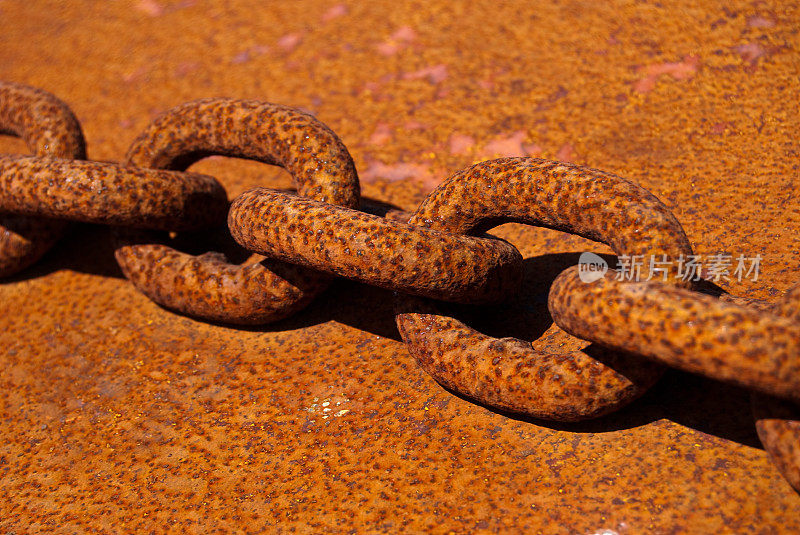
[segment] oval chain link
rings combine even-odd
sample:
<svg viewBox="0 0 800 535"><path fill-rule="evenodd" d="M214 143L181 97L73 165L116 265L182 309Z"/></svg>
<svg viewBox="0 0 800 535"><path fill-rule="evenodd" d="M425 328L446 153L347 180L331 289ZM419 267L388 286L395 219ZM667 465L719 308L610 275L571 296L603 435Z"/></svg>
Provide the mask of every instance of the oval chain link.
<svg viewBox="0 0 800 535"><path fill-rule="evenodd" d="M132 145L126 159L128 166L184 170L197 160L212 154L249 159L283 167L291 173L299 194L321 201L353 208L359 205L359 185L355 167L349 152L333 131L312 116L288 107L255 101L227 99L204 99L173 108L154 120ZM303 308L328 285L330 278L318 272L273 261L233 264L218 252L195 256L176 250L161 236L119 229L116 233L116 258L125 276L144 294L165 307L208 320L238 324L262 324L284 318Z"/></svg>
<svg viewBox="0 0 800 535"><path fill-rule="evenodd" d="M629 354L610 351L598 346L563 354L555 354L534 349L529 342L513 338L498 339L484 335L444 313L435 302L398 294L396 306L398 328L411 353L422 367L443 385L492 407L551 420L574 421L598 416L613 411L638 397L658 379L663 368ZM567 164L532 158L506 158L480 163L451 176L426 198L409 222L423 227L462 234L506 222L518 222L568 232L610 245L617 254L653 254L674 257L692 252L691 247L680 224L660 201L644 189L615 175ZM674 276L674 284L685 284Z"/></svg>
<svg viewBox="0 0 800 535"><path fill-rule="evenodd" d="M85 158L85 141L79 123L67 105L53 95L43 90L15 83L0 81L0 132L20 137L36 157L57 157L81 160ZM66 222L48 218L11 215L1 213L0 218L0 277L11 276L34 263L60 238ZM0 191L0 196L5 196L5 192Z"/></svg>
<svg viewBox="0 0 800 535"><path fill-rule="evenodd" d="M490 303L502 301L518 290L521 283L522 257L515 247L502 240L455 235L413 226L372 215L262 188L244 193L232 203L228 222L232 235L245 248L265 255L369 284L402 292L463 303Z"/></svg>

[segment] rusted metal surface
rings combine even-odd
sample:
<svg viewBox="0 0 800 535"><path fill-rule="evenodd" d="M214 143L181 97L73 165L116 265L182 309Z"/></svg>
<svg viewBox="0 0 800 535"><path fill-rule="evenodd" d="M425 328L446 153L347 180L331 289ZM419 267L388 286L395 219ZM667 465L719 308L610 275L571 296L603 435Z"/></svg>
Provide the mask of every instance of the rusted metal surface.
<svg viewBox="0 0 800 535"><path fill-rule="evenodd" d="M578 337L621 350L639 354L668 365L777 396L800 400L800 323L780 315L722 301L714 297L655 282L634 282L617 280L619 273L610 271L602 278L593 282L583 282L576 266L558 276L550 292L549 305L553 319L561 328Z"/></svg>
<svg viewBox="0 0 800 535"><path fill-rule="evenodd" d="M598 416L616 410L640 396L657 380L663 368L622 352L611 352L595 347L569 352L545 352L534 350L528 342L513 338L498 339L484 335L444 313L436 303L400 295L397 299L397 326L411 353L423 368L446 387L493 407L546 419L562 421L575 421ZM447 232L465 233L511 221L557 229L609 244L618 254L666 256L670 258L691 254L692 249L680 224L659 200L638 186L611 174L567 164L531 158L508 158L481 163L452 175L428 197L410 220L409 224ZM675 284L687 284L672 273Z"/></svg>
<svg viewBox="0 0 800 535"><path fill-rule="evenodd" d="M498 303L519 291L522 272L522 257L513 246L502 240L455 235L412 226L361 212L341 208L261 188L244 193L232 203L229 218L231 233L238 243L247 249L268 256L400 292L463 303Z"/></svg>
<svg viewBox="0 0 800 535"><path fill-rule="evenodd" d="M48 92L25 85L0 81L0 132L21 137L34 155L81 159L85 157L85 142L79 123L67 105ZM0 212L0 277L12 275L35 262L50 248L61 235L65 226L64 222L43 218L21 217Z"/></svg>
<svg viewBox="0 0 800 535"><path fill-rule="evenodd" d="M753 411L758 435L772 461L787 480L800 493L800 409L796 403L757 394L752 396Z"/></svg>
<svg viewBox="0 0 800 535"><path fill-rule="evenodd" d="M754 417L759 438L773 463L796 491L800 492L800 407L797 402L797 390L792 394L793 401L756 394L751 396ZM770 311L777 315L796 322L800 319L800 283L787 291L783 298L773 304Z"/></svg>
<svg viewBox="0 0 800 535"><path fill-rule="evenodd" d="M686 373L670 371L641 398L619 412L583 424L557 425L501 414L449 393L418 367L398 338L389 292L339 280L296 316L264 328L231 328L192 320L159 307L121 278L105 229L79 224L40 263L0 285L0 416L0 526L5 531L279 531L631 533L800 532L800 498L770 461L754 430L748 391ZM759 281L721 281L720 286L734 294L774 302L795 282L800 221L796 216L796 108L785 99L799 90L793 44L800 15L797 6L779 2L573 3L472 2L325 3L318 0L290 2L155 2L106 2L91 11L76 2L0 2L0 76L55 91L81 116L93 158L118 161L148 119L180 102L216 95L267 100L310 109L343 138L358 165L364 195L412 211L440 178L483 158L534 153L609 170L645 186L674 210L697 252L760 253L764 258ZM473 324L492 336L515 336L546 352L570 352L586 345L553 325L545 299L552 280L585 249L607 254L607 248L552 231L508 224L492 232L518 246L525 259L525 283L513 303L475 310ZM255 186L288 188L292 178L281 171L230 160L206 159L191 169L217 177L232 198ZM0 138L0 153L25 152L18 140ZM207 247L205 234L192 251Z"/></svg>
<svg viewBox="0 0 800 535"><path fill-rule="evenodd" d="M127 165L149 168L185 169L199 159L212 155L223 155L249 159L283 167L290 172L300 195L352 208L359 206L359 184L352 158L336 134L312 116L289 107L262 102L230 99L205 99L179 106L156 118L134 142L127 155ZM328 285L328 277L306 269L267 261L232 265L222 253L190 255L170 247L161 237L123 230L116 233L116 257L125 276L141 291L156 302L176 311L210 320L236 324L262 324L284 318L303 308Z"/></svg>
<svg viewBox="0 0 800 535"><path fill-rule="evenodd" d="M212 177L195 173L184 173L127 167L111 163L34 157L0 156L0 211L25 215L45 216L56 219L169 231L196 230L218 225L225 220L228 204L224 188Z"/></svg>

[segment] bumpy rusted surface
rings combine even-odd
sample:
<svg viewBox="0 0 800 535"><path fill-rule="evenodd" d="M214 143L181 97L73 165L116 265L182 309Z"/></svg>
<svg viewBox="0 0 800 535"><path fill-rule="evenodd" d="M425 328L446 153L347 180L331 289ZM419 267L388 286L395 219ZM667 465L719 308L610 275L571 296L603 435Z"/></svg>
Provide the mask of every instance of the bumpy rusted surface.
<svg viewBox="0 0 800 535"><path fill-rule="evenodd" d="M153 303L120 276L104 229L80 224L28 273L0 283L0 532L251 532L675 534L800 533L800 497L772 466L755 433L748 392L727 384L672 369L644 396L621 411L581 424L555 425L497 413L446 391L415 363L394 328L390 292L340 279L298 315L265 328L232 329L180 316ZM263 99L308 108L340 135L356 161L364 195L413 212L438 180L477 161L525 148L557 160L572 147L572 161L627 176L660 197L678 217L697 253L762 254L760 280L717 283L732 294L774 302L796 279L800 233L795 152L800 112L792 97L800 93L796 46L800 4L776 0L541 2L478 0L471 2L297 0L293 2L149 0L126 2L0 1L0 76L56 91L81 117L91 155L116 162L154 115L184 101L211 96ZM551 323L546 301L551 281L583 251L612 252L575 236L513 223L491 231L515 245L526 259L521 302L477 309L469 323L494 336L538 337L534 345L545 352L566 352L586 345ZM253 187L291 187L285 171L233 159L206 159L190 169L217 177L232 198ZM0 153L25 153L21 141L0 136ZM451 147L451 136L473 144Z"/></svg>
<svg viewBox="0 0 800 535"><path fill-rule="evenodd" d="M228 204L224 188L212 177L200 174L125 167L113 163L33 157L0 156L0 211L26 215L46 216L59 219L160 230L194 230L216 225L225 220Z"/></svg>
<svg viewBox="0 0 800 535"><path fill-rule="evenodd" d="M458 235L412 226L372 215L270 190L260 188L244 193L232 203L228 221L233 237L245 248L265 255L400 292L463 303L497 303L519 289L522 273L522 257L512 245L501 240Z"/></svg>
<svg viewBox="0 0 800 535"><path fill-rule="evenodd" d="M652 281L633 282L617 280L618 274L610 270L602 279L589 283L581 281L577 266L564 271L554 282L549 297L549 308L554 321L563 329L580 338L644 356L678 368L778 396L800 400L800 323L779 315L722 301L714 297Z"/></svg>
<svg viewBox="0 0 800 535"><path fill-rule="evenodd" d="M680 224L659 200L641 187L612 174L562 163L530 158L505 158L481 163L454 174L428 196L409 223L448 232L467 233L508 221L520 222L565 231L608 244L619 254L666 255L670 257L691 253L692 249ZM661 367L622 353L611 353L594 347L568 353L535 351L528 342L513 338L497 339L483 335L461 322L442 313L433 302L401 296L397 300L397 326L410 351L424 369L445 386L491 406L553 420L573 421L602 415L623 406L642 394L660 375ZM686 284L674 277L675 284Z"/></svg>
<svg viewBox="0 0 800 535"><path fill-rule="evenodd" d="M16 83L0 81L0 133L15 135L23 139L34 155L79 159L85 158L85 143L79 123L67 105L53 95L43 90ZM62 234L65 223L49 219L0 214L0 278L11 275L36 262Z"/></svg>
<svg viewBox="0 0 800 535"><path fill-rule="evenodd" d="M754 393L751 398L758 436L773 463L793 487L800 493L800 407L795 400L794 402ZM771 308L776 315L796 321L800 320L800 284L792 288Z"/></svg>
<svg viewBox="0 0 800 535"><path fill-rule="evenodd" d="M199 159L211 155L221 155L245 158L283 167L291 173L299 193L318 200L354 208L359 205L359 186L354 164L350 155L336 134L312 116L288 107L255 101L227 99L205 99L178 106L156 119L134 143L127 154L128 165L183 170ZM158 303L177 311L210 320L241 324L259 324L281 319L302 308L328 285L328 277L309 270L270 262L231 265L221 254L188 255L169 246L159 237L121 231L117 235L116 257L125 276L141 291Z"/></svg>
<svg viewBox="0 0 800 535"><path fill-rule="evenodd" d="M756 429L759 437L772 462L793 487L800 493L800 407L795 403L789 401L757 394L753 394L752 399L753 413L756 420Z"/></svg>

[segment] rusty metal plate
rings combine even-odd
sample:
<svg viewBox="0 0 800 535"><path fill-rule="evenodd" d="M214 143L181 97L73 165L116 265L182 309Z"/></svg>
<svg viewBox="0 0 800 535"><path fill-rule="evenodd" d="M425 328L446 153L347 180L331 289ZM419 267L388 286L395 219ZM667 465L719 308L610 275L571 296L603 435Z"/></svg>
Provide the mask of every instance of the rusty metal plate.
<svg viewBox="0 0 800 535"><path fill-rule="evenodd" d="M152 303L120 276L106 227L77 226L35 267L0 283L0 430L0 526L5 531L290 531L635 533L798 532L800 499L769 462L755 433L747 391L680 372L669 372L649 393L620 412L587 423L555 425L491 411L443 389L418 367L399 340L387 291L339 281L301 313L265 328L216 326L177 315ZM157 113L191 99L216 96L259 99L308 109L337 132L355 158L365 196L411 211L442 177L486 157L536 155L590 165L634 180L661 198L676 213L698 254L762 255L760 278L717 282L730 293L773 301L797 280L800 219L796 190L799 8L778 2L556 2L532 5L525 2L224 2L139 0L101 3L0 1L0 77L50 90L70 105L83 125L90 159L120 161L134 138ZM495 232L518 246L526 259L525 294L509 305L472 311L472 324L495 336L516 335L533 341L536 348L564 352L584 346L556 328L546 310L546 293L553 278L585 249L607 254L606 248L551 231L506 225ZM253 186L289 187L288 174L259 164L212 157L191 168L218 177L232 197ZM27 152L20 141L2 136L0 152Z"/></svg>

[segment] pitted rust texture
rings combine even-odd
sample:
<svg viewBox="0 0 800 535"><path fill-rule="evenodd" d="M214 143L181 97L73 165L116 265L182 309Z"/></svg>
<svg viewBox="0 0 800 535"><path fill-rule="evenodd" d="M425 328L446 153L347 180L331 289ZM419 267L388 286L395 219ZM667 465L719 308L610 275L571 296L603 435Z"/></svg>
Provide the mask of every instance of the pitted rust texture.
<svg viewBox="0 0 800 535"><path fill-rule="evenodd" d="M603 278L591 283L581 282L577 266L560 274L552 286L549 298L549 308L554 321L564 330L580 338L644 356L667 365L780 397L800 400L800 323L782 316L722 301L714 297L653 281L645 282L618 281L616 272L607 272Z"/></svg>
<svg viewBox="0 0 800 535"><path fill-rule="evenodd" d="M415 225L458 234L469 234L508 222L518 222L575 234L594 241L605 243L620 254L652 254L658 257L691 253L691 246L680 223L659 199L638 185L613 174L570 164L534 158L502 158L476 164L451 176L423 201L411 221ZM684 286L690 284L673 276L675 285Z"/></svg>
<svg viewBox="0 0 800 535"><path fill-rule="evenodd" d="M595 346L567 354L544 353L533 349L530 343L512 338L496 339L481 334L461 322L443 314L434 302L398 295L396 308L398 328L410 351L424 369L445 386L488 405L545 419L573 421L594 417L613 411L638 397L657 380L663 368L625 353L610 352ZM422 204L409 223L451 232L469 233L509 221L542 226L576 234L609 244L617 254L666 255L670 257L691 253L692 249L680 224L657 198L642 188L617 176L568 164L529 158L506 158L481 163L459 172L444 181ZM674 284L685 284L674 276Z"/></svg>
<svg viewBox="0 0 800 535"><path fill-rule="evenodd" d="M770 459L795 490L800 491L800 408L796 400L793 402L755 393L750 397L758 435ZM783 297L771 307L773 313L796 322L800 321L800 283L789 289Z"/></svg>
<svg viewBox="0 0 800 535"><path fill-rule="evenodd" d="M20 84L0 81L0 132L17 136L24 140L33 154L42 157L48 156L75 159L85 159L85 142L79 123L67 105L48 92ZM59 238L65 226L64 222L41 217L37 218L0 214L0 277L9 276L36 262Z"/></svg>
<svg viewBox="0 0 800 535"><path fill-rule="evenodd" d="M255 101L224 99L204 99L179 106L158 117L134 142L127 155L127 163L132 166L184 170L197 160L210 155L220 155L245 158L283 167L290 172L300 194L320 201L356 208L359 204L359 185L354 163L346 148L333 131L310 115L288 107ZM328 285L328 277L310 270L268 262L238 265L228 264L220 254L190 255L173 249L157 236L118 230L115 256L125 276L143 293L165 307L205 319L240 324L260 324L284 318L302 308Z"/></svg>
<svg viewBox="0 0 800 535"><path fill-rule="evenodd" d="M800 283L790 288L781 299L772 305L772 311L776 314L800 323Z"/></svg>
<svg viewBox="0 0 800 535"><path fill-rule="evenodd" d="M9 156L0 156L0 210L12 213L111 225L120 225L159 230L194 230L216 225L224 221L228 206L225 190L214 178L201 174L126 167L112 163L48 158Z"/></svg>
<svg viewBox="0 0 800 535"><path fill-rule="evenodd" d="M795 490L800 491L800 407L788 401L757 394L753 394L751 398L757 433L770 459Z"/></svg>
<svg viewBox="0 0 800 535"><path fill-rule="evenodd" d="M458 235L412 226L361 212L262 188L243 193L232 203L228 222L231 233L238 243L247 249L272 257L374 285L407 293L463 303L486 303L499 302L519 289L522 272L522 257L515 247L502 240Z"/></svg>
<svg viewBox="0 0 800 535"><path fill-rule="evenodd" d="M80 226L32 271L38 276L0 283L0 387L3 391L0 466L0 532L253 532L538 533L608 534L800 533L800 497L771 466L752 425L749 399L734 387L675 370L624 411L578 426L549 425L500 414L450 394L417 366L395 333L386 291L340 280L295 318L264 329L228 329L169 313L120 280L104 242L107 229ZM800 3L773 0L717 2L538 2L533 13L530 2L359 2L308 0L293 2L155 0L102 3L102 9L86 9L86 2L0 2L0 77L61 91L82 118L96 156L120 158L155 110L207 95L245 96L308 106L340 134L356 159L365 195L415 210L434 181L489 155L483 148L520 130L549 157L570 142L574 159L633 178L673 207L696 250L763 255L759 281L730 284L734 292L772 301L796 273L799 235L796 157L798 122L797 29L800 25ZM580 239L510 224L497 231L538 268L540 251L577 253L588 248ZM537 348L563 353L585 346L550 323L545 294L528 308L545 317L516 324L524 303L510 305L514 325L549 326ZM284 188L289 180L265 167L244 164L245 172L213 173L232 193L258 185ZM661 74L649 93L638 92L636 82L660 68L675 68L689 52L700 62L691 80ZM428 167L431 180L401 179L365 171L409 163ZM547 277L526 273L544 292L567 257L554 258ZM449 136L471 136L476 144L463 154L447 149ZM404 46L396 30L417 38L391 57L375 45ZM437 82L402 77L438 65ZM378 146L373 134L387 123L393 136ZM324 24L320 16L333 7L347 13ZM290 54L281 47L282 36L301 42ZM479 310L481 326L503 309Z"/></svg>

